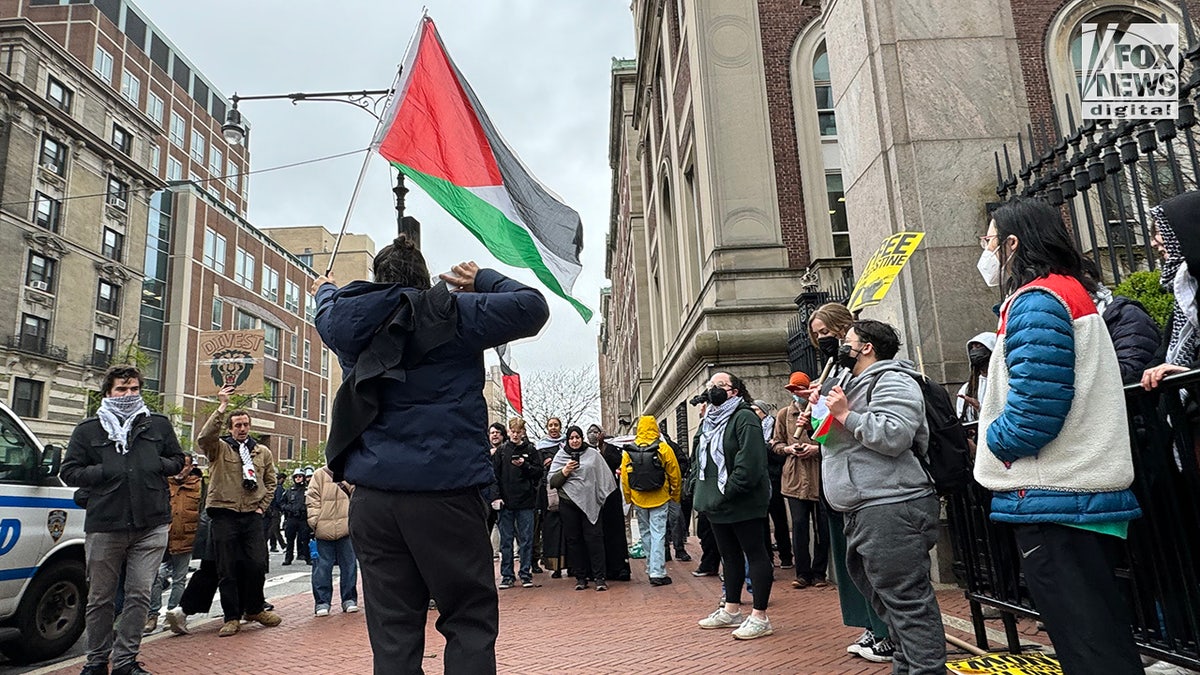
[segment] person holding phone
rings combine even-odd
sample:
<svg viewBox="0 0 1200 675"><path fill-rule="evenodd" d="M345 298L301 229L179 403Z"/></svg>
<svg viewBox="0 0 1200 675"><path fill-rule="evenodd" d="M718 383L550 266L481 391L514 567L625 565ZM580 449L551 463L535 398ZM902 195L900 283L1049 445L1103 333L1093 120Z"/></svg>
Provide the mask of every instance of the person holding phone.
<svg viewBox="0 0 1200 675"><path fill-rule="evenodd" d="M513 573L513 541L515 537L519 546L520 558L519 577L524 588L534 587L532 579L534 512L538 502L538 490L542 476L542 453L527 439L525 420L513 417L509 422L509 440L501 445L492 456L499 498L493 502L493 508L499 511L499 526L501 559L500 565L501 579L499 587L503 591L515 585L516 578Z"/></svg>

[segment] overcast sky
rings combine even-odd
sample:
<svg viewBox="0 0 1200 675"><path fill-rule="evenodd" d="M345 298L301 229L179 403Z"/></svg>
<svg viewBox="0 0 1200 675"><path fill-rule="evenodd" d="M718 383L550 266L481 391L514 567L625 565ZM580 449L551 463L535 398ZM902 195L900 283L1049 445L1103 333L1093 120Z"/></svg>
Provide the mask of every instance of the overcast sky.
<svg viewBox="0 0 1200 675"><path fill-rule="evenodd" d="M597 313L588 325L568 303L545 291L551 307L551 322L538 338L515 346L516 366L524 373L596 363L600 289L604 283L604 245L609 217L610 172L607 155L612 57L631 58L634 51L630 0L510 0L481 2L429 0L425 3L450 54L479 97L495 125L533 173L581 214L584 227L583 269L573 294ZM204 0L133 0L147 16L225 96L388 88L420 16L421 3L407 0ZM260 169L368 147L376 120L346 105L314 102L242 102L240 109L251 124L251 169ZM250 177L249 220L260 228L318 223L335 232L340 227L363 156L356 156ZM529 270L507 268L494 259L478 241L410 183L406 212L422 221L422 248L432 272L445 271L453 263L471 259L537 286ZM391 189L394 172L378 154L373 158L349 231L370 234L379 249L395 238L396 226Z"/></svg>

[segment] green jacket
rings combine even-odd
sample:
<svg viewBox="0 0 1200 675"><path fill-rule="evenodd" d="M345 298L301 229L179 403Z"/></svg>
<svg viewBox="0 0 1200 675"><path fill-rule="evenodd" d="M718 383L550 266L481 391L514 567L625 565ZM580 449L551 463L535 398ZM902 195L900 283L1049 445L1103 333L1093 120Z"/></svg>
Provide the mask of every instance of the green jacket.
<svg viewBox="0 0 1200 675"><path fill-rule="evenodd" d="M706 515L711 522L724 524L766 518L771 491L766 459L767 453L764 440L761 421L748 404L743 403L733 414L726 425L723 436L725 463L727 477L724 494L718 489L717 468L713 461L707 459L703 470L704 480L698 480L700 472L699 453L701 436L699 430L693 440L692 470L689 478L693 483L693 503L695 510Z"/></svg>

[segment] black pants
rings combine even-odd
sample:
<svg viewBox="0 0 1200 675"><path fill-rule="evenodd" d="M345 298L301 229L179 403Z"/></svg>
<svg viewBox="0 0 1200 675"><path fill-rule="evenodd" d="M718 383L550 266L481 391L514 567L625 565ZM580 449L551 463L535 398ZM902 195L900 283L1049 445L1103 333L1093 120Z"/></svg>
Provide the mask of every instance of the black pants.
<svg viewBox="0 0 1200 675"><path fill-rule="evenodd" d="M365 615L374 659L374 673L421 673L425 644L425 628L431 594L438 606L437 630L445 637L444 670L449 675L464 673L496 673L495 644L499 628L498 596L493 577L492 547L486 527L488 507L477 489L420 493L387 492L357 486L350 501L349 520L351 539L361 567L365 595L370 601Z"/></svg>
<svg viewBox="0 0 1200 675"><path fill-rule="evenodd" d="M786 502L791 514L792 526L793 549L795 553L795 577L810 582L824 580L827 575L830 536L827 517L821 501L815 500L804 500L788 497ZM810 557L810 531L811 533L812 552Z"/></svg>
<svg viewBox="0 0 1200 675"><path fill-rule="evenodd" d="M201 614L207 614L211 608L212 602L218 588L219 578L215 561L211 560L202 560L198 570L192 574L188 581L180 601L179 606L186 615Z"/></svg>
<svg viewBox="0 0 1200 675"><path fill-rule="evenodd" d="M1132 632L1128 607L1119 590L1113 570L1120 543L1113 537L1062 525L1045 523L1014 526L1014 532L1022 560L1022 568L1027 585L1048 632L1065 675L1104 673L1108 675L1139 675L1143 670Z"/></svg>
<svg viewBox="0 0 1200 675"><path fill-rule="evenodd" d="M211 520L211 534L215 551L222 610L226 621L239 620L243 614L256 614L262 611L265 603L264 588L267 565L267 551L263 533L261 514L252 512L241 513L223 509L208 509Z"/></svg>
<svg viewBox="0 0 1200 675"><path fill-rule="evenodd" d="M773 527L775 548L778 552L781 565L789 565L794 563L791 530L788 523L788 512L786 503L781 491L781 477L774 476L770 477L772 492L768 508L768 515L769 523L765 533L767 544L767 549L770 555L771 549L771 532Z"/></svg>
<svg viewBox="0 0 1200 675"><path fill-rule="evenodd" d="M700 540L701 548L701 555L698 567L698 571L714 574L718 573L722 559L713 531L711 523L704 514L699 514L697 518L697 534Z"/></svg>
<svg viewBox="0 0 1200 675"><path fill-rule="evenodd" d="M677 556L685 552L685 546L690 527L690 521L692 513L692 500L690 496L681 499L679 506L679 517L672 528L668 532L670 546L674 548Z"/></svg>
<svg viewBox="0 0 1200 675"><path fill-rule="evenodd" d="M745 581L745 571L748 562L753 590L753 609L762 611L767 609L773 578L773 567L769 553L766 548L763 533L764 519L753 519L734 523L710 523L722 560L727 603L741 604L741 592Z"/></svg>
<svg viewBox="0 0 1200 675"><path fill-rule="evenodd" d="M604 543L606 576L606 580L630 581L631 573L628 556L628 547L625 536L625 524L621 491L615 489L607 498L602 508L600 519L603 533Z"/></svg>
<svg viewBox="0 0 1200 675"><path fill-rule="evenodd" d="M560 501L559 512L566 542L568 567L578 581L584 581L590 578L602 583L606 577L606 562L604 540L604 534L599 517L596 523L590 523L583 511L573 503L566 501Z"/></svg>
<svg viewBox="0 0 1200 675"><path fill-rule="evenodd" d="M284 548L285 556L284 562L289 563L293 561L293 551L295 552L295 556L306 562L310 562L310 546L311 532L306 521L302 519L287 518L284 527L286 539Z"/></svg>
<svg viewBox="0 0 1200 675"><path fill-rule="evenodd" d="M280 526L280 514L275 511L268 511L264 516L264 537L268 545L272 551L281 548L285 545Z"/></svg>

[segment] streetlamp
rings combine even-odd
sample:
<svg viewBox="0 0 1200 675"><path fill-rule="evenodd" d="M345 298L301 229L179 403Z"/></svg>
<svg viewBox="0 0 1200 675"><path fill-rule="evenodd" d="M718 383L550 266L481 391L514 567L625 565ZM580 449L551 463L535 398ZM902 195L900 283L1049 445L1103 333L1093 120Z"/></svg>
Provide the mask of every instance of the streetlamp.
<svg viewBox="0 0 1200 675"><path fill-rule="evenodd" d="M238 107L240 101L251 100L290 100L294 105L302 101L323 101L347 103L363 110L380 121L379 107L394 92L393 88L372 90L321 92L312 93L302 92L284 94L241 96L235 93L231 98L231 105L222 128L223 137L230 145L237 146L246 143L249 129L243 121ZM408 191L404 183L404 174L397 171L397 182L393 190L396 205L398 234L404 234L420 248L420 223L416 218L405 215L405 197Z"/></svg>

